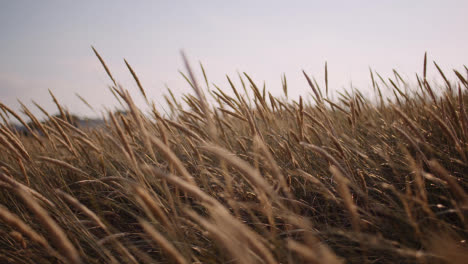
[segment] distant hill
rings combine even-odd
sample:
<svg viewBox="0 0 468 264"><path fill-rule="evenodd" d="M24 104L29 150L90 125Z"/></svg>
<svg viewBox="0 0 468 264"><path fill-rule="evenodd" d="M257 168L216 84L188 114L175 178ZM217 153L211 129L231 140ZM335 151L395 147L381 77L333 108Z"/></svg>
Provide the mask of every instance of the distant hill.
<svg viewBox="0 0 468 264"><path fill-rule="evenodd" d="M75 121L77 126L80 128L94 128L99 127L104 125L104 120L102 119L91 119L85 118L87 119L80 119Z"/></svg>
<svg viewBox="0 0 468 264"><path fill-rule="evenodd" d="M106 122L102 119L98 118L81 118L75 115L72 115L68 114L66 118L68 123L69 122L74 126L80 128L96 128L104 125L105 123ZM29 133L25 126L21 124L13 123L9 123L9 126L14 130L20 133L21 134L28 135ZM26 124L32 129L38 131L40 135L41 134L35 123L31 121ZM50 124L51 122L50 120L46 120L41 122L41 124ZM57 118L64 120L63 119L61 115L56 115L53 117Z"/></svg>

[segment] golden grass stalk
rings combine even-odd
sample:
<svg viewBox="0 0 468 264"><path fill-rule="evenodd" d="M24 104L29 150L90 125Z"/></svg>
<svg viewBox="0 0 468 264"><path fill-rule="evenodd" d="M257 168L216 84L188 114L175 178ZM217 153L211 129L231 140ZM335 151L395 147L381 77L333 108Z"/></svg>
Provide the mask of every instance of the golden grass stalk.
<svg viewBox="0 0 468 264"><path fill-rule="evenodd" d="M263 141L257 136L255 138L254 136L254 141L263 154L264 154L269 166L270 166L272 172L275 177L279 182L282 189L288 196L288 198L292 198L292 195L287 184L286 180L274 158L272 154Z"/></svg>
<svg viewBox="0 0 468 264"><path fill-rule="evenodd" d="M304 142L299 143L306 148L309 149L310 149L320 154L337 168L340 170L343 175L347 175L346 171L345 170L336 159L332 156L325 150L324 149L319 147L312 144L308 144Z"/></svg>
<svg viewBox="0 0 468 264"><path fill-rule="evenodd" d="M0 219L10 226L16 230L20 231L22 234L28 237L33 241L37 243L43 247L48 250L52 250L52 249L45 238L34 230L16 215L10 211L2 205L0 205Z"/></svg>
<svg viewBox="0 0 468 264"><path fill-rule="evenodd" d="M145 170L160 178L162 178L182 189L184 191L192 195L204 203L211 204L219 204L216 200L204 192L200 189L194 184L187 181L183 180L179 177L163 171L155 167L146 167Z"/></svg>
<svg viewBox="0 0 468 264"><path fill-rule="evenodd" d="M431 160L427 163L433 171L441 178L445 181L446 181L449 187L452 192L457 198L457 203L459 203L466 210L468 210L468 196L467 194L462 187L458 184L456 179L441 165L435 160Z"/></svg>
<svg viewBox="0 0 468 264"><path fill-rule="evenodd" d="M410 101L409 100L409 97L399 89L397 85L389 78L389 80L393 87L401 96L405 98L406 102Z"/></svg>
<svg viewBox="0 0 468 264"><path fill-rule="evenodd" d="M0 180L8 184L13 188L20 189L30 193L36 198L51 207L54 208L55 206L52 202L41 194L34 190L17 181L12 177L8 175L8 176L4 173L0 172Z"/></svg>
<svg viewBox="0 0 468 264"><path fill-rule="evenodd" d="M23 114L24 112L31 120L38 130L39 129L50 141L50 137L47 131L42 124L30 111L22 102L18 100L23 110Z"/></svg>
<svg viewBox="0 0 468 264"><path fill-rule="evenodd" d="M237 111L237 107L236 106L233 102L234 101L233 98L227 95L219 88L218 89L217 87L218 91L215 91L211 92L215 95L216 95L215 99L218 99L225 103L230 107L236 111ZM219 105L223 105L222 104L219 100L218 103Z"/></svg>
<svg viewBox="0 0 468 264"><path fill-rule="evenodd" d="M191 130L187 128L183 125L173 121L166 119L165 121L167 124L176 128L183 132L185 134L193 138L198 140L199 141L204 141L202 137L196 133Z"/></svg>
<svg viewBox="0 0 468 264"><path fill-rule="evenodd" d="M357 207L353 201L351 193L348 186L349 182L337 167L332 164L329 168L331 173L333 174L337 183L338 194L340 195L343 200L345 207L348 212L350 216L352 227L355 232L360 232L361 227L360 226L360 219Z"/></svg>
<svg viewBox="0 0 468 264"><path fill-rule="evenodd" d="M0 144L6 148L8 150L14 155L19 158L22 158L28 160L29 158L29 156L23 156L18 150L4 135L0 134Z"/></svg>
<svg viewBox="0 0 468 264"><path fill-rule="evenodd" d="M458 85L458 91L459 117L460 115L459 122L462 129L464 142L465 141L466 143L468 136L468 118L465 109L466 109L464 104L462 91L461 90L460 85Z"/></svg>
<svg viewBox="0 0 468 264"><path fill-rule="evenodd" d="M38 159L50 163L66 168L72 171L82 175L88 178L89 178L89 174L78 168L64 161L48 157L43 156L39 156Z"/></svg>
<svg viewBox="0 0 468 264"><path fill-rule="evenodd" d="M154 152L151 146L150 136L147 129L144 124L144 121L148 121L144 117L141 112L136 106L127 90L123 90L121 87L122 98L124 99L128 106L134 122L135 122L142 136L142 140L147 151L152 160L156 160L156 157Z"/></svg>
<svg viewBox="0 0 468 264"><path fill-rule="evenodd" d="M317 263L322 263L319 258L315 253L313 250L312 250L307 246L294 240L288 238L287 242L287 246L290 250L294 251L307 261L307 263L313 264Z"/></svg>
<svg viewBox="0 0 468 264"><path fill-rule="evenodd" d="M219 108L217 109L224 113L232 116L241 120L245 122L248 122L248 120L240 115L236 113L230 111L222 108Z"/></svg>
<svg viewBox="0 0 468 264"><path fill-rule="evenodd" d="M189 263L174 246L149 223L143 219L139 219L139 222L141 226L142 226L144 230L156 244L160 246L172 259L175 262L181 264L187 264Z"/></svg>
<svg viewBox="0 0 468 264"><path fill-rule="evenodd" d="M92 149L96 152L98 153L102 153L103 151L102 149L97 146L90 140L86 138L82 137L76 137L74 138L80 141Z"/></svg>
<svg viewBox="0 0 468 264"><path fill-rule="evenodd" d="M77 199L70 195L64 192L59 189L56 189L55 192L63 198L69 203L79 210L88 217L95 222L98 226L102 228L103 230L108 231L107 227L96 214L77 200Z"/></svg>
<svg viewBox="0 0 468 264"><path fill-rule="evenodd" d="M152 214L156 216L163 225L170 230L171 230L171 223L163 209L159 204L159 201L158 201L143 188L139 186L135 186L135 193L150 210Z"/></svg>
<svg viewBox="0 0 468 264"><path fill-rule="evenodd" d="M67 120L68 120L68 117L65 113L65 112L62 108L58 101L50 89L48 91L52 98L54 103L55 103L59 111L62 118L62 119Z"/></svg>
<svg viewBox="0 0 468 264"><path fill-rule="evenodd" d="M115 86L117 86L116 82L113 77L110 71L102 58L93 46L91 46L92 49L99 60L104 68L107 74L112 81Z"/></svg>
<svg viewBox="0 0 468 264"><path fill-rule="evenodd" d="M337 199L335 195L316 177L300 169L297 169L295 172L307 181L315 185L321 192L326 198L331 199L335 201L337 201Z"/></svg>
<svg viewBox="0 0 468 264"><path fill-rule="evenodd" d="M228 229L220 228L215 224L203 218L194 212L190 210L186 210L186 214L198 224L202 227L202 230L206 231L209 235L218 242L218 244L226 249L237 263L242 264L240 263L253 264L258 263L260 257L258 256L248 248L247 244L241 241L240 232L232 233L225 232L232 229L230 228Z"/></svg>
<svg viewBox="0 0 468 264"><path fill-rule="evenodd" d="M54 144L57 142L58 142L70 153L74 156L78 154L76 152L76 151L69 146L66 141L65 141L56 134L54 130L54 133L51 138L54 140L50 141ZM75 152L76 154L74 154Z"/></svg>
<svg viewBox="0 0 468 264"><path fill-rule="evenodd" d="M66 234L63 230L50 216L45 209L38 204L29 193L24 191L21 189L17 189L18 194L22 198L24 202L28 207L36 216L38 220L47 231L52 239L52 241L59 251L70 263L77 264L82 263L81 258L77 250L68 238Z"/></svg>
<svg viewBox="0 0 468 264"><path fill-rule="evenodd" d="M454 144L455 144L456 149L459 153L465 162L467 160L464 149L461 146L457 136L449 126L435 113L431 110L431 109L427 108L426 109L431 116L435 119L445 133L452 139Z"/></svg>
<svg viewBox="0 0 468 264"><path fill-rule="evenodd" d="M76 95L87 107L93 111L95 111L95 109L86 101L88 100L86 100L81 96L77 93L75 93L75 97Z"/></svg>
<svg viewBox="0 0 468 264"><path fill-rule="evenodd" d="M62 127L56 120L56 118L51 118L52 123L55 127L63 139L66 144L65 145L70 152L76 157L78 157L78 154L77 154L75 149L72 144L70 139L67 135L62 128Z"/></svg>
<svg viewBox="0 0 468 264"><path fill-rule="evenodd" d="M393 109L405 122L410 128L413 133L423 142L425 141L424 137L421 132L423 130L419 127L417 127L417 126L414 121L413 121L404 113L399 109L396 107L393 108Z"/></svg>
<svg viewBox="0 0 468 264"><path fill-rule="evenodd" d="M309 85L314 93L315 97L317 101L317 102L322 103L322 98L318 92L317 89L313 83L310 78L306 73L304 70L302 72L306 79Z"/></svg>
<svg viewBox="0 0 468 264"><path fill-rule="evenodd" d="M42 142L36 134L27 124L20 116L4 104L0 103L0 109L1 107L4 111L5 110L14 116L27 130L40 145L44 144Z"/></svg>
<svg viewBox="0 0 468 264"><path fill-rule="evenodd" d="M149 102L147 97L145 91L142 86L139 79L134 71L127 61L127 60L124 59L124 61L127 67L131 73L136 82L139 89L146 101Z"/></svg>
<svg viewBox="0 0 468 264"><path fill-rule="evenodd" d="M78 134L82 137L84 138L88 138L87 134L82 131L78 128L71 124L65 120L59 118L53 117L52 118L59 123L64 126L68 129Z"/></svg>
<svg viewBox="0 0 468 264"><path fill-rule="evenodd" d="M240 106L239 102L241 101L240 96L236 88L235 87L235 86L228 75L226 75L226 77L238 101L235 103L239 106ZM234 110L236 110L235 108Z"/></svg>
<svg viewBox="0 0 468 264"><path fill-rule="evenodd" d="M124 134L122 129L112 113L109 113L110 118L116 130L119 137L123 144L123 146L127 153L131 159L133 163L136 163L136 160L132 149L125 135Z"/></svg>
<svg viewBox="0 0 468 264"><path fill-rule="evenodd" d="M232 166L242 172L242 175L254 186L265 192L267 194L272 198L276 197L273 192L273 190L269 183L262 177L259 171L255 169L245 161L226 150L217 146L208 144L201 147L202 149L211 153L215 155L219 158L225 161Z"/></svg>
<svg viewBox="0 0 468 264"><path fill-rule="evenodd" d="M345 262L327 249L323 248L319 241L316 246L315 244L313 249L310 245L303 244L292 239L287 239L287 247L291 250L299 254L307 263L316 264L314 263L341 264Z"/></svg>
<svg viewBox="0 0 468 264"><path fill-rule="evenodd" d="M433 216L433 214L429 206L428 200L428 196L425 184L424 178L422 175L422 171L421 164L417 163L413 158L410 153L406 150L403 151L406 152L406 157L413 172L414 181L417 191L417 196L422 200L422 204L424 209L429 215Z"/></svg>
<svg viewBox="0 0 468 264"><path fill-rule="evenodd" d="M54 191L70 204L80 211L89 218L93 221L109 235L112 234L108 227L103 223L99 216L98 216L92 211L72 196L58 189ZM111 237L112 242L116 244L120 252L125 256L133 263L137 264L138 263L134 256L131 255L129 251L125 248L119 240L112 236Z"/></svg>
<svg viewBox="0 0 468 264"><path fill-rule="evenodd" d="M184 177L186 181L190 183L195 184L195 182L192 176L187 170L182 162L175 154L172 150L159 139L155 137L151 137L151 141L171 164L173 165L175 170L183 177Z"/></svg>
<svg viewBox="0 0 468 264"><path fill-rule="evenodd" d="M328 71L327 62L325 62L325 77L324 75L325 81L326 92L326 96L327 98L329 93L328 90L329 92L328 85Z"/></svg>
<svg viewBox="0 0 468 264"><path fill-rule="evenodd" d="M276 264L277 262L272 254L263 241L264 239L258 234L252 230L246 225L231 215L230 212L223 207L215 207L210 210L213 219L215 224L219 228L224 225L224 232L232 237L237 236L239 237L239 241L241 242L245 241L253 251L260 256L263 261L269 264Z"/></svg>
<svg viewBox="0 0 468 264"><path fill-rule="evenodd" d="M11 125L9 121L10 120L5 117L6 114L7 115L6 111L0 107L0 110L3 110L1 111L0 112L0 117L6 126L11 127ZM5 116L3 113L2 112L6 113L5 114Z"/></svg>
<svg viewBox="0 0 468 264"><path fill-rule="evenodd" d="M216 133L214 125L211 118L211 114L209 108L206 98L196 79L191 67L186 56L184 52L181 52L182 58L186 69L189 75L191 82L194 85L192 86L199 100L202 112L203 112L205 117L206 117L208 134L214 139L216 137Z"/></svg>

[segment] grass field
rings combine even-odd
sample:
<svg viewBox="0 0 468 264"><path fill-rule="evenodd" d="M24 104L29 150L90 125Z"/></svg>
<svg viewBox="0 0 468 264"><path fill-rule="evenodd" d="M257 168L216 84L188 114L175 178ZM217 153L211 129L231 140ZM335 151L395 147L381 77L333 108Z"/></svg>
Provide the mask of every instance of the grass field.
<svg viewBox="0 0 468 264"><path fill-rule="evenodd" d="M48 118L43 123L23 105L21 116L2 103L0 138L0 263L466 263L468 252L466 244L468 221L467 171L468 161L467 69L445 73L424 59L424 69L413 86L396 72L390 79L371 72L372 84L377 100L366 99L357 89L335 95L336 101L329 100L327 72L321 85L304 73L313 95L288 99L287 80L283 79L284 96L274 97L246 74L228 80L222 90L210 84L204 75L197 82L186 60L186 79L195 92L176 99L171 93L166 97L171 113L161 115L141 86L137 76L127 64L139 87L142 95L152 111L143 113L126 90L119 86L96 51L113 84L112 90L125 111L109 112L102 127L82 128L74 126L70 113L52 96L60 114L48 113L36 105ZM427 82L426 69L429 65L443 81L438 84ZM10 126L9 118L23 124L29 133L21 134Z"/></svg>

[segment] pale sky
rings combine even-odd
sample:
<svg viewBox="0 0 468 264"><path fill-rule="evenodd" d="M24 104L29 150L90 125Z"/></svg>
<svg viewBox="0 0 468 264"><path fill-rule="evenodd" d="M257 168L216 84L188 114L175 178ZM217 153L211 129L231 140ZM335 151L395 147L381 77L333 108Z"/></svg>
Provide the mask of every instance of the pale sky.
<svg viewBox="0 0 468 264"><path fill-rule="evenodd" d="M135 84L123 61L127 59L138 75L150 98L162 104L166 84L178 94L191 91L177 71L184 69L180 54L182 48L195 66L201 61L204 65L210 81L230 91L225 75L236 76L236 72L247 72L260 85L265 81L269 90L276 95L281 95L281 75L286 72L291 98L311 92L300 70L305 70L322 84L324 63L328 60L330 85L331 90L339 90L352 84L363 91L369 91L369 66L390 78L393 67L413 79L414 72L421 72L424 52L428 51L430 62L435 59L444 70L461 69L468 60L468 15L468 1L370 1L129 1L74 1L0 0L0 101L18 110L17 98L33 108L30 101L34 100L52 112L56 111L47 89L52 90L60 102L72 112L82 115L92 115L85 105L74 96L77 92L97 108L110 107L117 104L106 87L111 83L91 49L92 44L105 60L118 82L131 91L138 103L143 102ZM197 75L201 84L203 76Z"/></svg>

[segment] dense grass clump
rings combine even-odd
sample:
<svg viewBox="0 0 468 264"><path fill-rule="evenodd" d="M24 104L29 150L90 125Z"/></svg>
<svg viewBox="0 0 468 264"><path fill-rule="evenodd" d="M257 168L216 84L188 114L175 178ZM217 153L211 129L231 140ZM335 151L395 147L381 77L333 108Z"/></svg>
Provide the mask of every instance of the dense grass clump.
<svg viewBox="0 0 468 264"><path fill-rule="evenodd" d="M5 105L1 104L0 153L0 262L5 263L414 263L464 263L468 257L466 243L468 220L467 172L468 154L467 77L456 70L452 81L436 66L444 80L441 85L431 84L426 79L426 63L417 85L411 86L395 71L395 77L387 80L371 73L377 100L371 101L357 90L341 93L336 101L329 99L327 76L323 89L304 73L313 95L310 104L302 97L292 100L287 98L288 84L283 80L284 96L279 98L258 87L248 75L239 76L242 86L236 87L230 78L225 89L206 84L207 92L196 81L188 62L186 78L197 96L185 95L179 100L173 96L166 98L171 112L162 116L146 94L131 66L126 63L152 112L144 113L137 107L128 92L117 84L101 58L96 52L113 83L112 90L124 107L123 111L109 112L102 127L88 128L76 126L72 117L52 95L60 114L53 116L37 105L48 118L41 123L24 105L22 111L30 120L26 121ZM10 125L9 117L16 119L25 126L27 133L20 133ZM391 98L384 97L385 91L393 93Z"/></svg>

